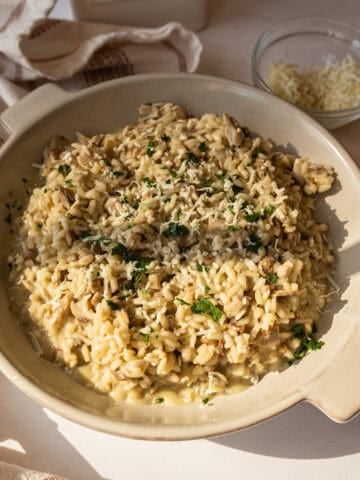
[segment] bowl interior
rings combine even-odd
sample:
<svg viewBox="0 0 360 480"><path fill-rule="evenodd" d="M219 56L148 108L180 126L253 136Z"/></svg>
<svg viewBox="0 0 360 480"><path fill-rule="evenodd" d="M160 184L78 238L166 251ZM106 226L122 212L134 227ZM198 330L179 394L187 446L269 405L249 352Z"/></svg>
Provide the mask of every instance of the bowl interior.
<svg viewBox="0 0 360 480"><path fill-rule="evenodd" d="M2 151L0 183L0 190L3 194L1 205L6 201L9 192L23 187L21 178L33 175L32 163L40 161L43 148L54 133L72 137L76 131L92 134L111 131L135 119L138 106L143 102L170 101L189 107L194 114L209 112L228 113L264 137L269 137L285 148L309 156L314 161L334 165L338 175L337 184L330 194L319 202L318 217L330 224L330 236L338 251L337 281L341 290L339 296L329 307L320 326L320 333L324 335L325 345L323 349L310 355L299 364L281 373L268 374L258 385L242 393L218 398L208 407L194 405L185 407L143 406L124 404L115 405L111 400L78 384L62 370L38 357L10 310L7 295L7 262L8 224L0 222L0 235L3 240L0 255L0 369L22 389L48 407L67 417L91 427L117 434L146 438L192 438L221 433L250 425L279 412L306 397L306 384L322 372L341 351L356 325L356 315L360 308L359 296L360 278L355 276L357 268L355 260L360 256L360 218L351 206L360 202L360 192L358 180L345 158L345 152L333 142L332 138L313 121L285 102L249 86L209 77L180 75L176 76L162 75L157 76L141 76L106 83L66 98L61 107L12 135Z"/></svg>

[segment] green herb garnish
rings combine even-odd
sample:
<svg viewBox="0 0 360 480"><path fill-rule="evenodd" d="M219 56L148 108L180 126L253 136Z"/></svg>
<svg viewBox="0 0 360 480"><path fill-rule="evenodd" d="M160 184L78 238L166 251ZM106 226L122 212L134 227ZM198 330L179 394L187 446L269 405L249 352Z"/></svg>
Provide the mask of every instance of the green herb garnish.
<svg viewBox="0 0 360 480"><path fill-rule="evenodd" d="M68 176L71 170L71 167L69 165L65 164L58 166L58 172L64 176L64 177Z"/></svg>
<svg viewBox="0 0 360 480"><path fill-rule="evenodd" d="M202 403L205 405L207 405L209 402L210 401L209 397L206 397L202 399Z"/></svg>
<svg viewBox="0 0 360 480"><path fill-rule="evenodd" d="M65 180L64 183L66 183L69 187L74 188L75 186L73 182L73 180L69 179Z"/></svg>
<svg viewBox="0 0 360 480"><path fill-rule="evenodd" d="M192 162L190 163L196 164L200 161L199 160L196 155L192 152L188 152L186 153L187 159L187 161Z"/></svg>
<svg viewBox="0 0 360 480"><path fill-rule="evenodd" d="M43 223L39 222L37 225L37 226L40 230L43 226Z"/></svg>
<svg viewBox="0 0 360 480"><path fill-rule="evenodd" d="M297 324L295 324L291 329L294 334L295 337L298 338L305 338L306 336L305 325L301 323Z"/></svg>
<svg viewBox="0 0 360 480"><path fill-rule="evenodd" d="M107 305L111 308L110 309L114 311L119 310L119 305L116 303L110 300L106 300Z"/></svg>
<svg viewBox="0 0 360 480"><path fill-rule="evenodd" d="M198 264L197 267L197 271L202 272L202 271L209 272L210 267L203 264Z"/></svg>
<svg viewBox="0 0 360 480"><path fill-rule="evenodd" d="M150 333L145 333L147 334L141 333L141 335L143 338L146 344L148 344L150 340Z"/></svg>
<svg viewBox="0 0 360 480"><path fill-rule="evenodd" d="M269 282L273 284L275 284L276 283L278 279L278 275L276 274L277 273L271 272L266 275L266 276Z"/></svg>
<svg viewBox="0 0 360 480"><path fill-rule="evenodd" d="M207 147L206 144L206 142L204 141L200 143L198 147L198 150L201 152L205 152Z"/></svg>
<svg viewBox="0 0 360 480"><path fill-rule="evenodd" d="M173 170L166 167L164 167L164 170L167 170L173 178L176 178L177 176L177 172Z"/></svg>
<svg viewBox="0 0 360 480"><path fill-rule="evenodd" d="M170 136L169 136L165 134L160 138L165 142L167 143L171 140Z"/></svg>
<svg viewBox="0 0 360 480"><path fill-rule="evenodd" d="M262 218L261 214L258 212L252 212L254 213L246 214L244 215L244 219L249 222L253 223L258 221L258 220Z"/></svg>
<svg viewBox="0 0 360 480"><path fill-rule="evenodd" d="M170 222L168 225L161 233L165 238L175 237L179 236L180 237L186 236L190 234L190 230L184 225L180 224L181 223Z"/></svg>
<svg viewBox="0 0 360 480"><path fill-rule="evenodd" d="M234 225L230 225L229 227L228 225L228 230L231 231L237 231L241 229L241 227Z"/></svg>
<svg viewBox="0 0 360 480"><path fill-rule="evenodd" d="M231 188L233 193L235 194L233 195L236 195L243 191L244 190L243 187L241 187L235 184L233 184Z"/></svg>
<svg viewBox="0 0 360 480"><path fill-rule="evenodd" d="M154 399L154 403L157 404L162 404L164 402L164 398L162 397L157 397Z"/></svg>
<svg viewBox="0 0 360 480"><path fill-rule="evenodd" d="M206 285L204 289L206 294L210 292L211 288L210 290L210 287Z"/></svg>
<svg viewBox="0 0 360 480"><path fill-rule="evenodd" d="M121 171L113 171L112 170L111 175L115 177L120 177L125 175L125 172Z"/></svg>
<svg viewBox="0 0 360 480"><path fill-rule="evenodd" d="M148 177L144 176L142 179L143 183L144 183L150 187L151 188L155 188L157 184Z"/></svg>
<svg viewBox="0 0 360 480"><path fill-rule="evenodd" d="M154 140L150 140L148 143L146 150L146 154L150 157L155 153L155 149L156 143Z"/></svg>
<svg viewBox="0 0 360 480"><path fill-rule="evenodd" d="M263 219L270 217L275 210L277 208L272 205L273 204L268 204L263 210L261 217Z"/></svg>
<svg viewBox="0 0 360 480"><path fill-rule="evenodd" d="M309 337L303 339L300 346L294 353L294 359L298 360L304 358L306 355L312 351L321 349L324 344L324 342L315 340L314 338Z"/></svg>
<svg viewBox="0 0 360 480"><path fill-rule="evenodd" d="M263 245L259 237L255 234L251 234L247 239L246 249L251 252L256 253L258 252L259 248L261 248Z"/></svg>
<svg viewBox="0 0 360 480"><path fill-rule="evenodd" d="M221 319L222 313L221 309L212 303L209 297L200 297L198 300L191 305L191 310L193 313L206 315L210 317L216 322L217 322Z"/></svg>
<svg viewBox="0 0 360 480"><path fill-rule="evenodd" d="M256 159L259 155L260 151L259 147L255 147L254 150L253 150L251 155L252 159Z"/></svg>
<svg viewBox="0 0 360 480"><path fill-rule="evenodd" d="M125 245L120 242L118 242L115 247L112 248L111 253L113 255L118 255L122 257L124 261L128 263L131 262L135 262L135 266L138 268L143 268L147 266L153 259L149 257L145 257L137 255L130 251Z"/></svg>

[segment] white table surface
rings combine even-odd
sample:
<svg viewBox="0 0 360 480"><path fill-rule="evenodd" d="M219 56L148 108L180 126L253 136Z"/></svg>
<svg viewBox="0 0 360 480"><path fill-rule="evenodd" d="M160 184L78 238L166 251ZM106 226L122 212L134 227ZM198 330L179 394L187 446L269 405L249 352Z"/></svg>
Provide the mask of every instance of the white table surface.
<svg viewBox="0 0 360 480"><path fill-rule="evenodd" d="M346 424L340 425L332 422L310 405L302 404L263 424L244 431L217 439L170 443L148 442L124 439L92 431L65 420L42 408L15 388L6 378L0 375L0 460L62 475L74 480L160 479L169 477L173 480L194 479L244 478L248 480L265 478L281 480L311 480L315 479L340 480L360 479L360 416ZM250 55L257 37L270 23L280 18L308 14L318 14L360 21L360 2L356 0L309 0L296 2L287 0L220 0L210 3L210 24L200 35L205 47L199 72L250 82ZM360 121L334 132L336 136L353 155L360 166L360 144L357 140L360 133ZM66 0L62 0L56 8L55 15L66 18L70 14Z"/></svg>

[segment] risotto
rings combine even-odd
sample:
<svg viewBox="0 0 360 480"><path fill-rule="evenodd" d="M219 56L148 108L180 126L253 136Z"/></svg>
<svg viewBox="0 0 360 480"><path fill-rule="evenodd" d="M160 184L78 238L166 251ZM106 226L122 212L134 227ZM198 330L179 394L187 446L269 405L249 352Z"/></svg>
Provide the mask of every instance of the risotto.
<svg viewBox="0 0 360 480"><path fill-rule="evenodd" d="M75 142L55 137L45 152L40 171L42 182L31 191L25 210L14 220L14 247L9 258L11 268L10 279L15 289L26 291L25 313L31 320L31 335L39 353L63 366L91 387L120 401L164 403L201 401L207 405L211 396L236 390L255 383L267 372L281 369L322 346L323 342L315 340L316 324L330 292L329 276L334 258L327 236L327 225L314 220L314 194L330 189L334 176L333 168L312 164L307 158L297 158L277 151L270 142L252 134L229 115L206 114L194 118L176 104L142 104L137 123L125 126L115 133L87 137L79 133Z"/></svg>

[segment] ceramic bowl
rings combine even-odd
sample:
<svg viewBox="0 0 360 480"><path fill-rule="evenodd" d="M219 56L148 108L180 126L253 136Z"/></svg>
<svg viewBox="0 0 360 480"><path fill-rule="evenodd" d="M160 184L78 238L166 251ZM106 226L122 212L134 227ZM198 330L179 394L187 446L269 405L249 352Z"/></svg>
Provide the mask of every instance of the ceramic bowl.
<svg viewBox="0 0 360 480"><path fill-rule="evenodd" d="M92 134L111 131L136 119L138 106L144 102L170 101L189 107L194 114L227 112L252 130L301 155L308 155L313 161L331 164L338 174L333 190L318 202L317 217L330 224L330 236L337 253L337 269L336 280L341 291L327 308L319 327L319 334L325 343L324 347L281 373L269 373L255 386L241 393L217 397L211 406L195 405L181 406L116 404L109 398L79 384L63 370L38 356L10 310L7 295L7 270L6 251L9 243L8 224L0 222L1 245L0 296L0 370L19 388L44 406L69 419L91 428L118 435L144 439L178 440L208 437L248 427L275 415L301 401L310 401L334 420L340 422L349 420L360 409L360 277L359 273L360 251L360 216L356 206L360 204L360 176L357 168L347 153L328 132L304 113L286 102L256 88L217 78L184 74L172 75L163 74L130 77L105 83L77 93L67 93L53 85L46 85L31 93L0 116L2 135L7 137L0 151L0 186L2 215L7 215L3 205L9 191L21 188L21 178L32 176L32 164L40 161L44 147L54 133L72 137L76 131Z"/></svg>

